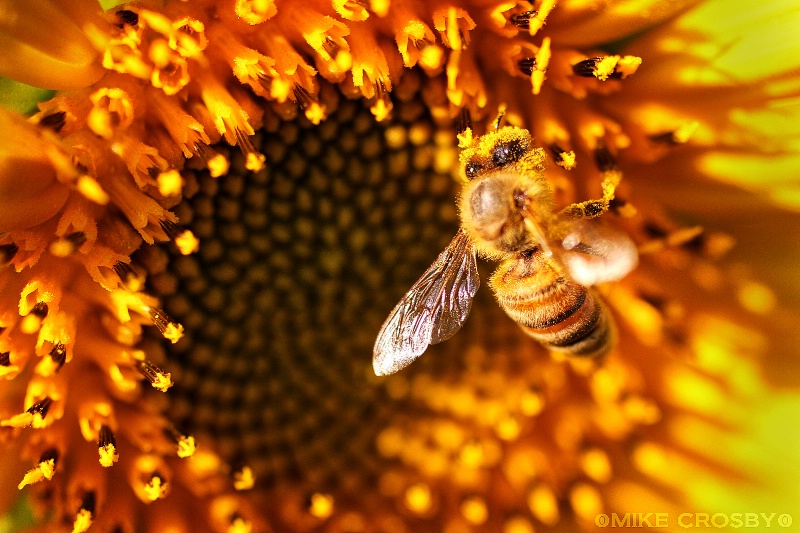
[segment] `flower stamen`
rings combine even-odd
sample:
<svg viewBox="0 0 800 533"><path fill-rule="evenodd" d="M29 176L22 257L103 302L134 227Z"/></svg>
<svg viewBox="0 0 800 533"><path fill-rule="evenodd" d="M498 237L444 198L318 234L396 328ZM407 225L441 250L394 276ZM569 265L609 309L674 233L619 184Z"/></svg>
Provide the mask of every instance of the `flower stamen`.
<svg viewBox="0 0 800 533"><path fill-rule="evenodd" d="M58 450L51 449L44 452L41 456L36 466L25 474L22 481L19 483L18 488L20 490L26 486L36 483L44 479L50 480L55 472L55 468L59 455Z"/></svg>
<svg viewBox="0 0 800 533"><path fill-rule="evenodd" d="M193 456L196 449L196 442L194 437L190 435L185 435L179 432L174 426L170 425L164 429L165 434L177 445L177 455L181 458L187 458Z"/></svg>
<svg viewBox="0 0 800 533"><path fill-rule="evenodd" d="M557 165L567 170L570 170L574 168L576 164L576 156L574 151L568 151L564 149L556 143L552 143L549 147L554 160Z"/></svg>
<svg viewBox="0 0 800 533"><path fill-rule="evenodd" d="M116 26L120 29L122 29L126 26L137 26L139 22L139 15L134 11L126 9L116 11L117 18L118 16L119 21Z"/></svg>
<svg viewBox="0 0 800 533"><path fill-rule="evenodd" d="M199 249L199 241L190 230L182 228L172 221L165 220L160 222L161 228L175 244L182 255L189 255L195 252Z"/></svg>
<svg viewBox="0 0 800 533"><path fill-rule="evenodd" d="M92 524L95 511L95 495L94 491L88 491L85 495L82 501L81 506L76 516L73 527L72 533L83 533L88 530Z"/></svg>
<svg viewBox="0 0 800 533"><path fill-rule="evenodd" d="M61 258L67 257L78 251L87 240L86 234L82 231L76 231L64 236L50 244L49 249L50 253Z"/></svg>
<svg viewBox="0 0 800 533"><path fill-rule="evenodd" d="M150 383L154 388L162 392L166 392L173 384L170 374L165 372L160 368L145 360L137 360L135 363L137 369Z"/></svg>
<svg viewBox="0 0 800 533"><path fill-rule="evenodd" d="M58 133L62 130L66 123L66 111L59 111L45 116L39 121L39 125L51 129L53 132Z"/></svg>
<svg viewBox="0 0 800 533"><path fill-rule="evenodd" d="M580 61L572 66L573 73L578 76L583 77L594 77L601 81L609 79L623 79L633 74L642 62L641 58L634 56L621 56L616 55L610 56L590 58Z"/></svg>
<svg viewBox="0 0 800 533"><path fill-rule="evenodd" d="M19 250L19 247L13 243L8 244L0 245L0 265L8 265L14 258Z"/></svg>
<svg viewBox="0 0 800 533"><path fill-rule="evenodd" d="M99 462L104 467L109 467L119 460L119 454L116 448L116 440L113 431L106 425L102 425L99 431L98 438L98 444Z"/></svg>
<svg viewBox="0 0 800 533"><path fill-rule="evenodd" d="M122 285L131 292L138 292L144 285L145 278L143 274L137 273L129 263L118 262L113 265L112 268L119 278Z"/></svg>

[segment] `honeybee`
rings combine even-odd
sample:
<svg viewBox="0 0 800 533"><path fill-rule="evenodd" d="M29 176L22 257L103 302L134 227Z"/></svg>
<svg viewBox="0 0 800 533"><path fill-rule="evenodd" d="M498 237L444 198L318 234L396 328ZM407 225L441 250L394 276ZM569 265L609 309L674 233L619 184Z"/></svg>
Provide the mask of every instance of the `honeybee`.
<svg viewBox="0 0 800 533"><path fill-rule="evenodd" d="M557 211L553 192L544 175L546 158L544 149L536 147L528 130L512 126L500 127L498 118L494 131L474 138L470 128L459 136L461 173L464 180L458 203L461 227L452 241L391 312L381 329L374 346L373 367L376 375L392 374L410 364L431 345L444 341L456 333L466 320L480 283L476 256L501 262L488 282L500 306L527 333L551 351L580 356L600 356L614 345L615 330L612 318L594 285L623 278L637 265L638 255L635 245L627 235L604 226L595 219L607 211L618 181L618 173L605 172L602 198L573 204Z"/></svg>

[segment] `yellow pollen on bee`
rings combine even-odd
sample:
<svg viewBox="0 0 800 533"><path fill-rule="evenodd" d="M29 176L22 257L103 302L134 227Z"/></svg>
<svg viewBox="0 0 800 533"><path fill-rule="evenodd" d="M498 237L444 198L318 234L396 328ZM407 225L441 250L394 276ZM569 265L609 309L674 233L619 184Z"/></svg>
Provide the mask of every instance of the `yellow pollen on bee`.
<svg viewBox="0 0 800 533"><path fill-rule="evenodd" d="M233 480L233 485L235 490L240 491L248 490L252 489L255 484L255 475L252 469L248 466L244 466L238 471L234 473Z"/></svg>
<svg viewBox="0 0 800 533"><path fill-rule="evenodd" d="M74 523L72 533L83 533L87 531L92 524L93 520L92 513L85 509L80 509L77 514Z"/></svg>
<svg viewBox="0 0 800 533"><path fill-rule="evenodd" d="M327 519L334 513L334 499L332 495L320 493L313 493L310 499L309 513L316 518L321 519Z"/></svg>
<svg viewBox="0 0 800 533"><path fill-rule="evenodd" d="M460 510L463 517L469 522L474 525L480 525L486 522L488 518L488 508L486 502L481 498L476 496L465 499L461 504Z"/></svg>
<svg viewBox="0 0 800 533"><path fill-rule="evenodd" d="M404 496L405 505L413 513L421 515L427 513L432 508L432 497L430 487L425 483L421 482L410 486L406 490Z"/></svg>
<svg viewBox="0 0 800 533"><path fill-rule="evenodd" d="M20 490L26 486L40 481L44 479L50 480L54 474L55 470L55 459L48 459L50 460L43 461L37 464L36 467L27 472L18 486Z"/></svg>

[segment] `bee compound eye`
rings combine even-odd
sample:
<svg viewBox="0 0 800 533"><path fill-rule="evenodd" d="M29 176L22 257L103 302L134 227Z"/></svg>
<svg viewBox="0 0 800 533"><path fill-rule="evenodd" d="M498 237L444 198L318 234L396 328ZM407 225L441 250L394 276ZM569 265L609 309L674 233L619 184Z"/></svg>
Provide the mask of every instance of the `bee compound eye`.
<svg viewBox="0 0 800 533"><path fill-rule="evenodd" d="M482 165L477 162L473 161L468 163L465 167L465 173L467 178L471 180L478 176L482 169Z"/></svg>
<svg viewBox="0 0 800 533"><path fill-rule="evenodd" d="M492 161L495 166L503 166L516 161L522 156L524 149L519 141L511 141L511 142L499 144L494 147L492 151Z"/></svg>

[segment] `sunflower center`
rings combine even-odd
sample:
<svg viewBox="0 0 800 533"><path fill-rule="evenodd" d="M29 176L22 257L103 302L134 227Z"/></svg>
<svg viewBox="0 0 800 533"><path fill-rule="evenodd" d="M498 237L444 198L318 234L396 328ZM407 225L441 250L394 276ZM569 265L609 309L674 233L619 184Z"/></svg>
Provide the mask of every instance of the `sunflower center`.
<svg viewBox="0 0 800 533"><path fill-rule="evenodd" d="M419 104L398 104L392 120L376 123L367 107L346 100L321 126L313 126L304 119L280 123L256 136L256 148L267 156L268 168L257 173L231 171L226 177L212 178L207 172L187 173L187 193L176 211L182 223L202 241L198 253L184 257L173 247L162 247L150 254L169 254L165 270L150 277L150 291L161 298L165 311L186 327L185 339L166 348L176 385L171 392L171 417L202 440L209 440L229 461L249 464L263 482L285 479L310 483L312 490L343 484L344 471L363 481L371 474L369 455L381 426L379 408L382 392L371 375L371 349L379 327L395 303L452 237L457 227L453 181L443 160L454 150L455 134L437 129Z"/></svg>

